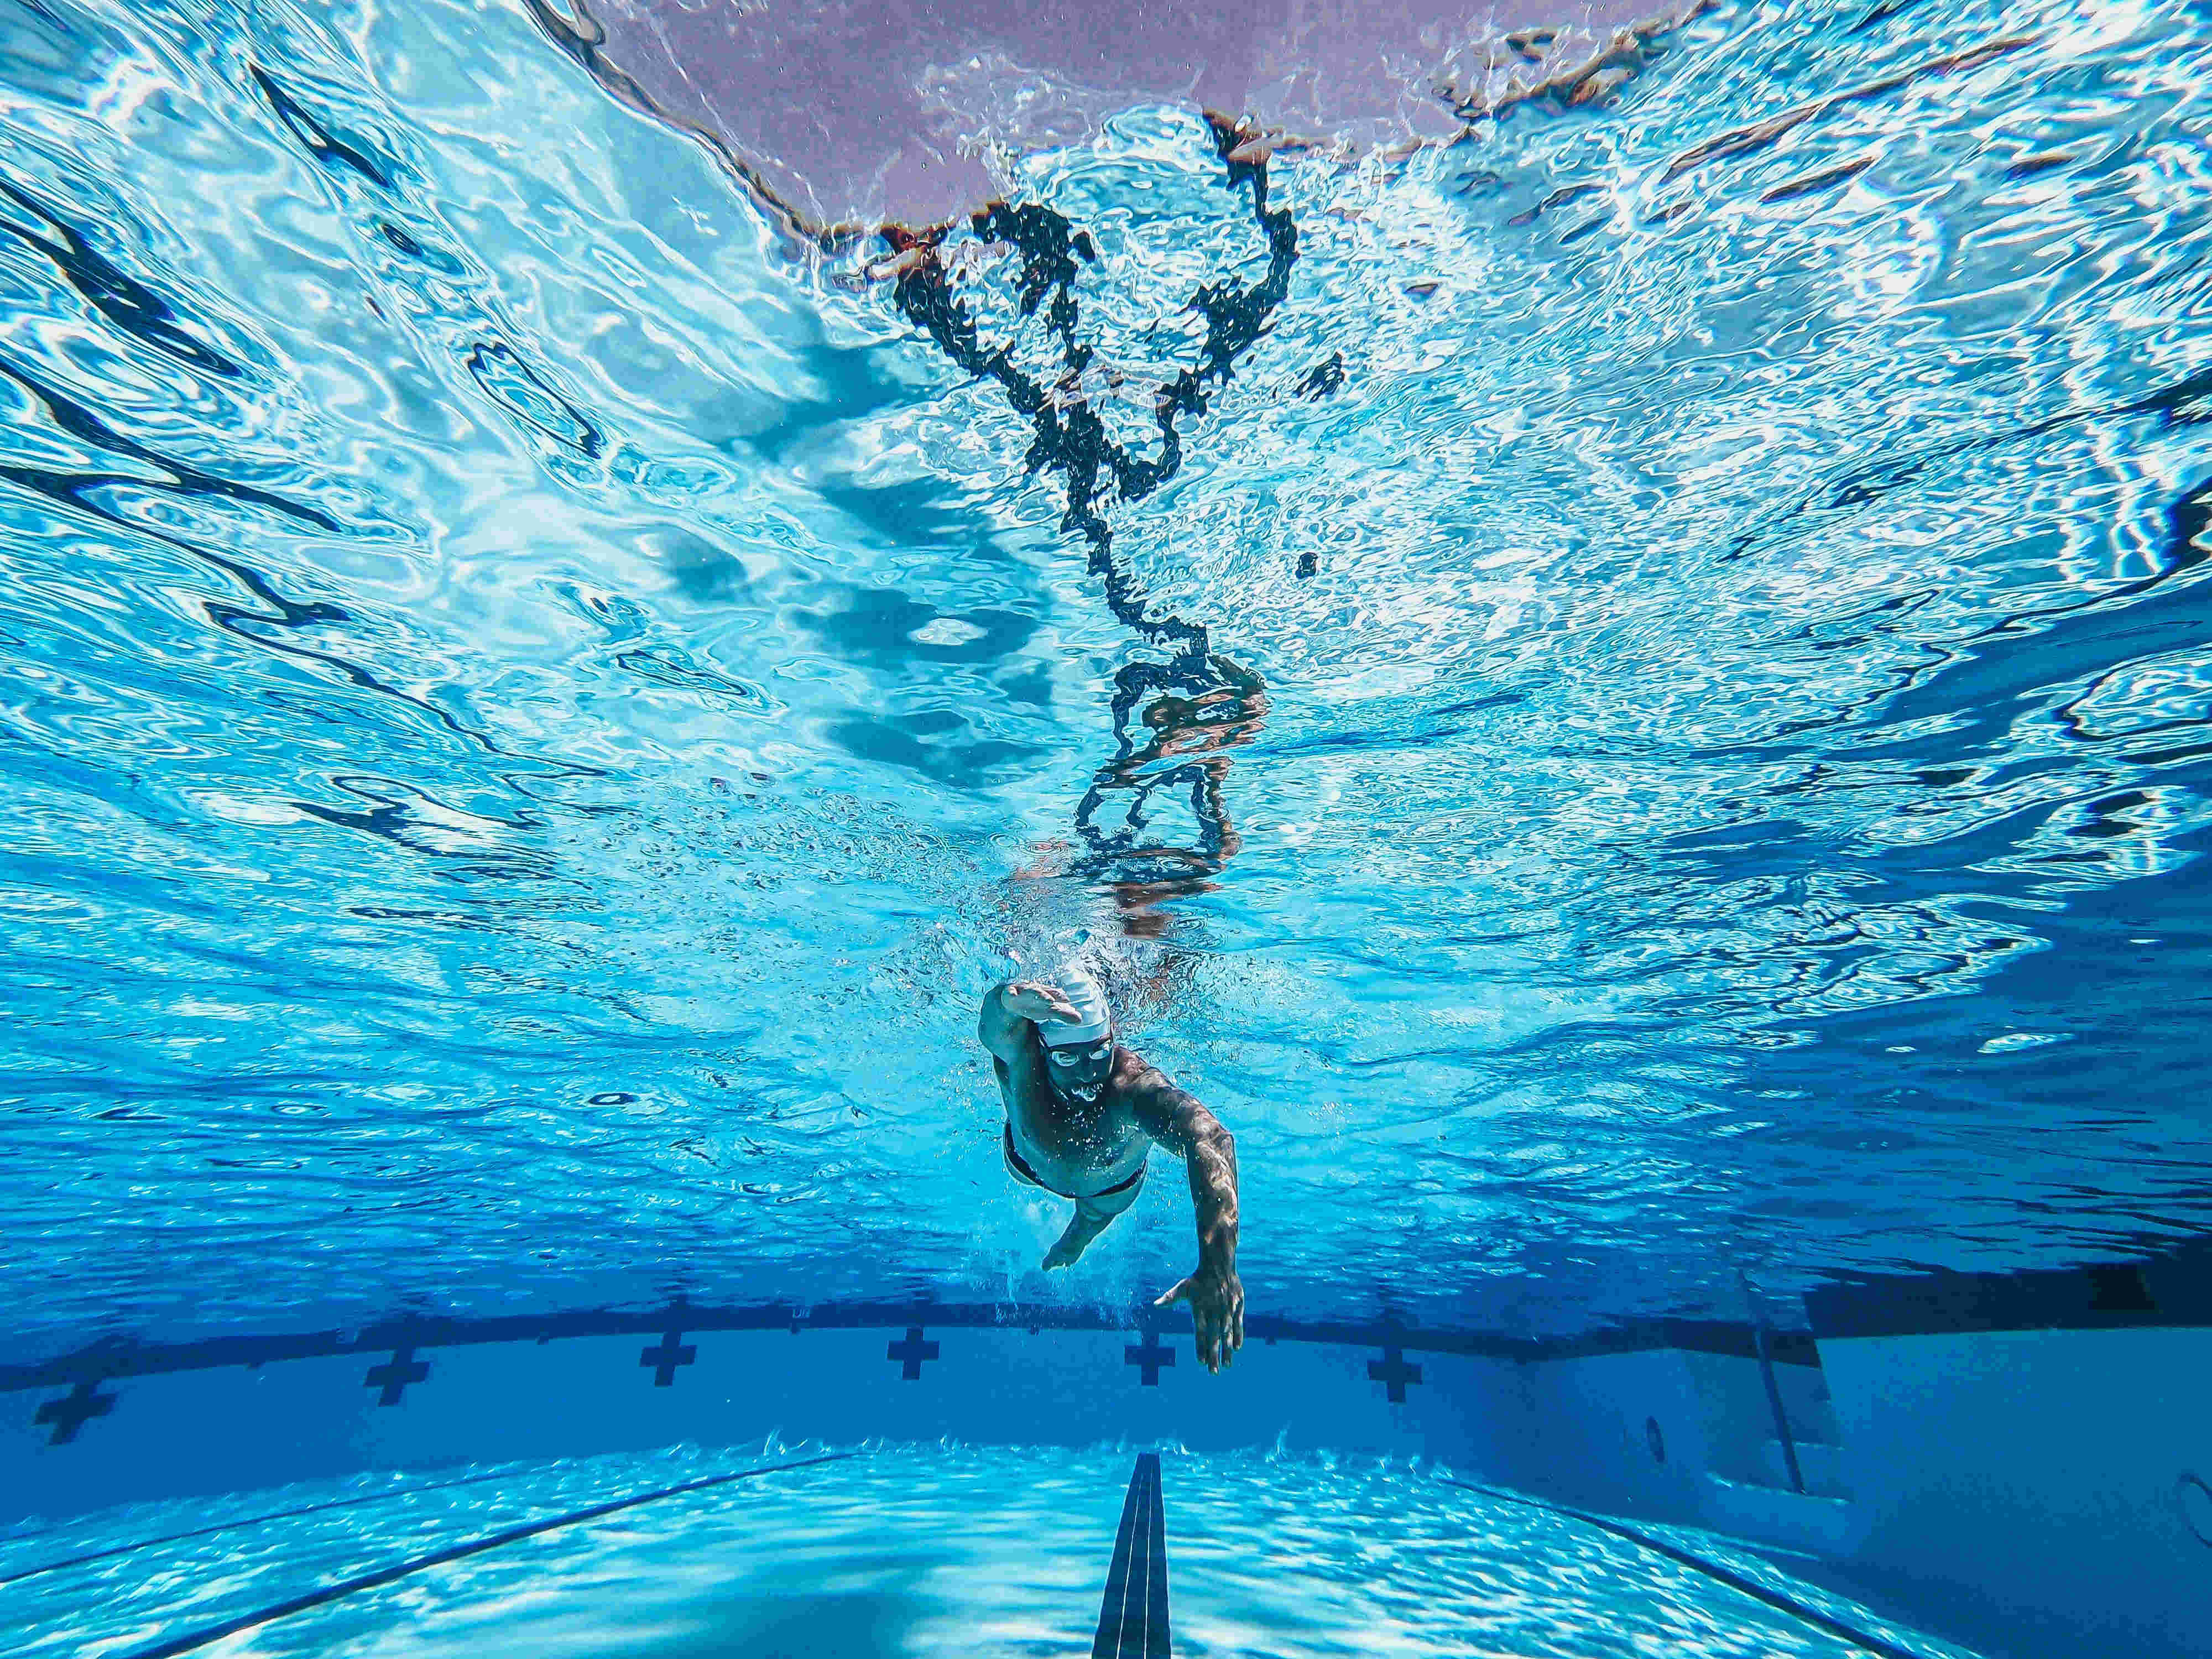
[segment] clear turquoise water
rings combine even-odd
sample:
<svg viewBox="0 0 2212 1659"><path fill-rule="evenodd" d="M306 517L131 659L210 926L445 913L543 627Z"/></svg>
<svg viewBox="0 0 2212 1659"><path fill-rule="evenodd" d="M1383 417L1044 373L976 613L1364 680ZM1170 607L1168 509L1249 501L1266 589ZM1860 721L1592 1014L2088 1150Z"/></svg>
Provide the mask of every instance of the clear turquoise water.
<svg viewBox="0 0 2212 1659"><path fill-rule="evenodd" d="M747 1659L869 1655L1062 1655L1089 1651L1131 1456L1126 1451L880 1447L852 1460L664 1500L426 1571L231 1638L256 1655L745 1655ZM1485 1655L1504 1659L1601 1659L1647 1650L1706 1656L1841 1656L1865 1650L1584 1523L1495 1503L1404 1465L1170 1455L1163 1464L1175 1651L1182 1656ZM748 1465L743 1455L678 1451L653 1457L600 1458L507 1470L484 1485L410 1496L410 1480L286 1491L300 1505L389 1488L380 1503L178 1543L22 1583L24 1659L91 1651L131 1652L410 1556L613 1498ZM204 1504L185 1514L151 1506L0 1549L0 1574L82 1549L210 1523ZM1819 1591L1790 1586L1814 1610L1932 1659L1957 1651ZM1771 1565L1713 1539L1671 1534L1765 1586L1789 1584Z"/></svg>
<svg viewBox="0 0 2212 1659"><path fill-rule="evenodd" d="M2061 3L1721 9L1604 109L1523 118L1408 161L1279 155L1269 178L1299 237L1287 295L1155 494L1101 505L1142 614L1205 628L1234 708L1142 700L1115 730L1114 676L1163 648L1117 620L1003 395L953 370L848 254L795 250L684 140L616 106L509 7L54 4L1 14L0 439L0 1341L26 1358L109 1334L325 1328L392 1313L928 1294L1121 1307L1188 1269L1186 1200L1164 1180L1073 1273L1035 1271L1060 1218L1005 1178L974 1000L1007 966L1086 942L1113 971L1133 1038L1230 1121L1243 1152L1243 1279L1255 1310L1540 1329L1656 1309L1742 1316L1739 1269L1775 1297L1846 1268L2033 1266L2145 1249L2203 1225L2203 837L2212 615L2203 592L2207 27L2190 8ZM1193 116L1155 109L1024 167L1024 188L1096 237L1078 289L1109 428L1142 441L1152 384L1192 362L1194 286L1264 267L1261 239ZM1075 875L1084 799L1103 775L1111 811L1142 800L1131 866L1200 871L1165 897ZM1048 360L988 259L965 289L987 335ZM1809 106L1765 149L1698 147ZM2006 38L2021 44L1963 66L1890 78ZM1340 390L1297 390L1333 354Z"/></svg>

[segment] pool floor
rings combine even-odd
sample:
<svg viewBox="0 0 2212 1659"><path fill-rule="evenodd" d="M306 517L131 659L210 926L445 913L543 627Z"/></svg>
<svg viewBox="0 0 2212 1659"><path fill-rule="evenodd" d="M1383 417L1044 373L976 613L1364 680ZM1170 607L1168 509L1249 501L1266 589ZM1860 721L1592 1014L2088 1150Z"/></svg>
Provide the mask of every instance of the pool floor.
<svg viewBox="0 0 2212 1659"><path fill-rule="evenodd" d="M381 1490L299 1490L111 1513L0 1545L0 1615L24 1659L64 1653L162 1659L174 1654L741 1656L758 1659L872 1656L1499 1656L1948 1654L1958 1651L1787 1580L1768 1564L1710 1540L1689 1550L1454 1483L1446 1470L1277 1456L940 1446L742 1455L692 1451L418 1476Z"/></svg>

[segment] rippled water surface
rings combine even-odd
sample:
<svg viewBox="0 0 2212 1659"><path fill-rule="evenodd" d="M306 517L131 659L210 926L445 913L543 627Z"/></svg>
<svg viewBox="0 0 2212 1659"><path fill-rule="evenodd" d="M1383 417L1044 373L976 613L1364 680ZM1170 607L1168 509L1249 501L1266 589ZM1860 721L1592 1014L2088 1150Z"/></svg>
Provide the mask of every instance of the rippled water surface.
<svg viewBox="0 0 2212 1659"><path fill-rule="evenodd" d="M1026 162L1023 192L1090 235L1065 341L1017 308L1021 260L962 231L947 245L980 343L1042 386L1077 343L1096 354L1055 398L1137 457L1159 454L1152 388L1212 363L1171 477L1079 482L999 381L966 374L859 249L795 247L689 141L618 106L512 7L42 4L0 15L0 1196L6 1336L20 1352L91 1334L653 1299L938 1294L1118 1304L1188 1269L1188 1200L1163 1180L1072 1275L1035 1271L1060 1218L1005 1178L974 1001L1009 965L1086 944L1115 980L1133 1038L1238 1134L1254 1308L1544 1326L1642 1308L1741 1310L1736 1269L1775 1290L1899 1262L2011 1267L2131 1249L2203 1224L2204 793L2212 696L2205 122L2212 27L2178 3L1722 7L1601 106L1516 118L1408 158L1285 150L1266 173L1286 248L1191 114L1133 111L1084 146ZM1188 302L1234 282L1246 333Z"/></svg>
<svg viewBox="0 0 2212 1659"><path fill-rule="evenodd" d="M1060 1655L1089 1650L1132 1459L1127 1452L886 1449L650 1503L451 1563L260 1626L242 1640L254 1654L471 1655L495 1650L544 1655ZM1626 1652L1824 1658L1865 1650L1663 1557L1570 1519L1497 1503L1411 1469L1169 1455L1162 1474L1176 1650L1179 1655L1485 1655L1512 1659L1605 1659ZM747 1465L741 1457L678 1453L508 1468L465 1489L416 1492L393 1480L373 1502L139 1551L46 1576L21 1626L25 1656L129 1650L245 1616L314 1589L529 1522ZM178 1515L151 1507L0 1547L0 1573L161 1534ZM1954 1651L1790 1579L1746 1553L1693 1537L1697 1550L1827 1615L1929 1656ZM331 1492L301 1488L285 1497L329 1503ZM228 1521L261 1513L241 1497Z"/></svg>

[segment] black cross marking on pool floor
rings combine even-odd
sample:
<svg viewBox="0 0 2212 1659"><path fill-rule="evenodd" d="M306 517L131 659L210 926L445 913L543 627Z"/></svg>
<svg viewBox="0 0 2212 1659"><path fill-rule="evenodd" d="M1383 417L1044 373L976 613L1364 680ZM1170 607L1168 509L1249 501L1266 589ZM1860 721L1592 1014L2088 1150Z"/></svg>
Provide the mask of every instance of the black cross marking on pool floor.
<svg viewBox="0 0 2212 1659"><path fill-rule="evenodd" d="M655 1369L654 1387L672 1387L676 1368L696 1364L696 1346L681 1343L681 1331L672 1330L665 1334L659 1346L647 1347L641 1352L639 1365Z"/></svg>
<svg viewBox="0 0 2212 1659"><path fill-rule="evenodd" d="M1140 1366L1142 1370L1142 1385L1157 1388L1160 1369L1174 1367L1174 1349L1159 1344L1156 1332L1143 1332L1143 1344L1125 1346L1125 1364Z"/></svg>
<svg viewBox="0 0 2212 1659"><path fill-rule="evenodd" d="M939 1358L939 1344L934 1340L924 1341L922 1327L908 1327L904 1340L887 1345L887 1358L902 1361L902 1380L919 1380L922 1363Z"/></svg>
<svg viewBox="0 0 2212 1659"><path fill-rule="evenodd" d="M48 1444L58 1445L73 1443L83 1424L91 1419L107 1415L114 1409L117 1395L99 1394L95 1382L77 1382L68 1395L48 1401L38 1407L33 1420L38 1425L52 1425Z"/></svg>
<svg viewBox="0 0 2212 1659"><path fill-rule="evenodd" d="M1408 1364L1404 1360L1401 1348L1396 1345L1385 1345L1382 1361L1368 1361L1367 1372L1370 1380L1386 1383L1388 1401L1391 1403L1405 1403L1407 1385L1422 1382L1422 1371L1419 1364Z"/></svg>
<svg viewBox="0 0 2212 1659"><path fill-rule="evenodd" d="M1138 1456L1131 1476L1105 1589L1094 1644L1093 1659L1171 1659L1167 1566L1159 1457L1153 1452Z"/></svg>
<svg viewBox="0 0 2212 1659"><path fill-rule="evenodd" d="M364 1386L380 1387L378 1405L389 1407L401 1403L405 1387L425 1381L430 1370L427 1362L415 1359L413 1345L404 1345L394 1348L391 1361L371 1368L365 1376Z"/></svg>

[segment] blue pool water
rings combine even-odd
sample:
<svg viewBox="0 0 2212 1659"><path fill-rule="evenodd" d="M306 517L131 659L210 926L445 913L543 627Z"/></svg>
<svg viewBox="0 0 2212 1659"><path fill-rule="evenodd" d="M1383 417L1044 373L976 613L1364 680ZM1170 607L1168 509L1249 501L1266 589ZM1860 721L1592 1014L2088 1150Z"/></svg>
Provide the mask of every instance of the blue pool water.
<svg viewBox="0 0 2212 1659"><path fill-rule="evenodd" d="M1022 254L956 227L941 291L894 279L879 239L809 245L680 131L614 98L519 4L10 0L0 33L0 1359L45 1389L69 1358L317 1333L315 1353L399 1352L389 1321L652 1320L664 1306L1000 1309L1009 1323L1114 1329L1191 1268L1188 1197L1169 1170L1073 1269L1041 1272L1065 1206L1008 1179L976 1000L994 981L1080 954L1106 978L1128 1037L1236 1133L1250 1311L1304 1330L1470 1332L1471 1352L1674 1320L1797 1334L1808 1292L1889 1275L2024 1275L2168 1255L2212 1218L2204 850L2212 757L2211 27L2196 7L2057 0L1718 6L1670 34L1645 71L1590 107L1534 107L1409 153L1294 145L1240 173L1194 109L1142 106L1013 167L1013 198L1089 239L1024 313ZM910 1447L732 1487L690 1516L574 1534L581 1599L539 1603L497 1553L415 1599L333 1606L267 1650L458 1651L498 1607L534 1652L767 1651L778 1611L726 1571L805 1573L850 1651L1063 1651L1088 1638L1128 1456L1057 1451L1034 1473ZM1186 1652L1812 1653L1849 1650L1654 1559L1394 1467L1335 1470L1218 1449L1166 1474ZM291 1529L117 1559L18 1601L29 1652L118 1651L395 1550L654 1478L629 1451ZM4 1547L0 1570L173 1527L145 1507ZM1248 1607L1223 1528L1260 1513L1295 1591ZM2161 1465L2158 1503L2186 1519L2196 1488ZM1522 1565L1436 1553L1447 1531ZM1182 387L1169 452L1155 388Z"/></svg>
<svg viewBox="0 0 2212 1659"><path fill-rule="evenodd" d="M799 1299L938 1291L1115 1304L1183 1270L1173 1183L1064 1281L1033 1272L1054 1224L1003 1176L972 1004L1008 958L1091 933L1123 964L1136 1039L1240 1136L1255 1306L1547 1322L1706 1304L1740 1316L1739 1267L1783 1291L1852 1266L2014 1267L2129 1249L2203 1224L2207 1129L2187 987L2204 967L2202 521L2204 227L2194 123L2207 42L2183 9L1946 5L1850 33L1818 9L1707 25L1603 119L1532 120L1395 165L1283 157L1271 178L1299 234L1288 295L1156 494L1105 509L1127 580L1261 689L1228 736L1194 716L1151 764L1212 763L1236 855L1130 939L1068 864L1085 792L1117 759L1111 677L1162 649L1115 621L1003 394L965 380L846 257L799 258L695 146L615 105L513 11L415 3L360 13L137 5L11 15L7 207L6 1039L4 1300L12 1343L47 1350L84 1334L714 1294L762 1283ZM1265 246L1192 116L1139 110L1024 181L1098 239L1082 326L1136 386L1189 362L1195 282L1264 270ZM1768 149L1684 164L1702 141L1935 58L2018 35L2018 50L1820 112ZM1144 799L1146 844L1203 845L1182 781ZM985 326L1010 326L1006 260L975 282ZM1847 185L1764 203L1789 181L1870 155ZM251 76L256 66L314 115L295 131ZM1318 400L1294 388L1334 356L1345 383ZM1136 394L1107 408L1135 440L1151 411Z"/></svg>

